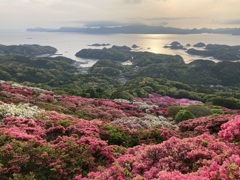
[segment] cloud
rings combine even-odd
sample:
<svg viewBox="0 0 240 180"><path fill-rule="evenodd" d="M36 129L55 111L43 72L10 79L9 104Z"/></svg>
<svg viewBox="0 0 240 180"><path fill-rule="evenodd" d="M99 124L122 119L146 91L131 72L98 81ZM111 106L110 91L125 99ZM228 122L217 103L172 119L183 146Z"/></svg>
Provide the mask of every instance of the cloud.
<svg viewBox="0 0 240 180"><path fill-rule="evenodd" d="M127 25L127 24L115 21L90 21L86 22L83 22L85 27L107 27L122 26Z"/></svg>
<svg viewBox="0 0 240 180"><path fill-rule="evenodd" d="M214 19L210 22L214 24L218 24L225 25L223 24L228 25L240 25L240 19L226 19L228 20L224 19Z"/></svg>
<svg viewBox="0 0 240 180"><path fill-rule="evenodd" d="M143 0L125 0L126 3L131 4L139 4L143 2Z"/></svg>
<svg viewBox="0 0 240 180"><path fill-rule="evenodd" d="M234 19L236 20L231 20L225 21L224 25L225 24L231 24L236 25L240 24L240 19Z"/></svg>
<svg viewBox="0 0 240 180"><path fill-rule="evenodd" d="M164 21L179 20L194 19L200 19L203 17L158 17L156 18L147 18L144 20L157 21Z"/></svg>
<svg viewBox="0 0 240 180"><path fill-rule="evenodd" d="M133 4L139 4L145 2L149 1L147 2L150 4L151 4L155 2L164 2L164 3L170 0L123 0L126 2L124 3Z"/></svg>

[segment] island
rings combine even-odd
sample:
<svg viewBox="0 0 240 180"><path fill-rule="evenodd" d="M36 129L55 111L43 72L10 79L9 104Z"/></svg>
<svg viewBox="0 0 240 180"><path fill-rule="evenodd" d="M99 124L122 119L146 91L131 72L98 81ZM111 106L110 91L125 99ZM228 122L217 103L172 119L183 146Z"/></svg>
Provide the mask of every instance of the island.
<svg viewBox="0 0 240 180"><path fill-rule="evenodd" d="M142 24L131 24L122 26L121 25L114 27L98 27L94 28L88 27L62 27L57 29L45 28L28 28L27 31L34 32L73 32L93 34L120 34L118 33L127 34L200 34L204 33L219 34L223 34L240 35L240 28L229 28L209 29L205 28L195 29L197 28L191 29L184 29L172 27L158 26L150 26Z"/></svg>
<svg viewBox="0 0 240 180"><path fill-rule="evenodd" d="M188 49L187 52L188 53L192 55L196 55L206 57L213 57L216 59L223 61L231 61L240 60L240 45L233 46L225 45L212 44L207 44L203 50L201 50L193 48Z"/></svg>
<svg viewBox="0 0 240 180"><path fill-rule="evenodd" d="M54 55L57 51L57 49L53 47L49 46L43 46L34 44L32 45L25 44L21 45L12 45L8 46L4 45L0 45L0 56L7 55L11 55L15 54L16 55L33 56L46 55L46 54L50 55Z"/></svg>
<svg viewBox="0 0 240 180"><path fill-rule="evenodd" d="M103 46L110 46L112 44L106 43L101 43L103 44L97 43L93 43L95 44L87 45L90 46L98 47Z"/></svg>
<svg viewBox="0 0 240 180"><path fill-rule="evenodd" d="M182 50L186 50L186 49L182 44L177 41L173 41L170 45L165 45L164 48L169 48L174 50L178 50L178 49Z"/></svg>

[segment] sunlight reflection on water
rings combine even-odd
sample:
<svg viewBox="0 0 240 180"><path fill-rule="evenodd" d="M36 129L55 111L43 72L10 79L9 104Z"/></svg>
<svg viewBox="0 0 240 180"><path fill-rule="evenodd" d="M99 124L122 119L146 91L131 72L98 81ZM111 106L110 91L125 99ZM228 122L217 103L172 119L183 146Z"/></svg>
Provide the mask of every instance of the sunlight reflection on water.
<svg viewBox="0 0 240 180"><path fill-rule="evenodd" d="M135 44L141 47L135 50L138 51L147 51L155 53L177 55L181 55L186 63L193 61L195 59L208 59L215 60L210 58L202 58L198 56L193 56L188 54L183 50L173 50L165 48L163 46L172 43L170 42L177 41L184 45L189 44L193 45L199 42L202 42L206 44L215 44L240 45L240 36L236 36L220 34L194 34L190 35L160 34L113 34L95 35L91 34L69 33L58 33L36 32L17 32L0 32L1 44L7 45L30 44L50 45L58 49L57 53L75 60L84 62L88 61L88 63L81 66L90 66L94 64L97 60L82 59L75 56L76 52L84 48L103 48L101 47L93 47L87 46L96 43L108 43L112 45L116 45L121 46L125 45L130 47Z"/></svg>

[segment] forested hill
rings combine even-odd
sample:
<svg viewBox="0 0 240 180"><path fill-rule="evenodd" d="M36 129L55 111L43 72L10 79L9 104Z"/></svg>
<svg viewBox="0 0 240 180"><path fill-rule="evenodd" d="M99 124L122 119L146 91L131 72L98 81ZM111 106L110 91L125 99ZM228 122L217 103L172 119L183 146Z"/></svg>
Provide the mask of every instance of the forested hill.
<svg viewBox="0 0 240 180"><path fill-rule="evenodd" d="M23 44L25 45L10 45L8 46L4 45L0 45L0 56L7 55L16 55L33 56L49 54L55 54L57 51L57 49L53 47L49 46L31 45L27 45Z"/></svg>
<svg viewBox="0 0 240 180"><path fill-rule="evenodd" d="M151 93L158 93L164 95L169 95L176 98L187 98L224 106L235 109L240 107L239 97L240 97L239 85L240 81L240 62L225 62L215 63L211 61L201 60L197 60L189 64L185 64L183 60L180 56L176 56L156 54L145 52L133 52L134 57L132 60L132 65L123 65L121 58L119 59L118 54L122 57L133 55L126 47L115 47L114 49L100 50L102 56L98 62L88 70L86 75L86 70L75 66L75 61L62 57L41 57L43 58L20 56L4 56L0 57L0 76L2 80L13 81L19 82L48 89L56 92L87 97L114 98L122 98L129 99L133 97L146 97ZM94 55L94 50L91 50L89 55Z"/></svg>
<svg viewBox="0 0 240 180"><path fill-rule="evenodd" d="M178 81L189 84L214 85L220 84L221 85L232 85L236 86L240 85L240 62L235 62L227 61L216 63L206 60L196 60L189 64L184 63L182 57L178 55L174 56L172 55L158 54L147 52L137 52L131 51L131 48L124 46L120 47L118 46L114 46L110 48L96 49L83 49L76 53L76 57L95 59L100 59L89 71L93 73L104 74L111 76L116 76L121 74L128 79L132 79L138 77L167 78L165 79L171 80ZM120 63L130 60L132 63L132 65L128 66L121 65ZM222 53L226 58L226 54L222 48Z"/></svg>

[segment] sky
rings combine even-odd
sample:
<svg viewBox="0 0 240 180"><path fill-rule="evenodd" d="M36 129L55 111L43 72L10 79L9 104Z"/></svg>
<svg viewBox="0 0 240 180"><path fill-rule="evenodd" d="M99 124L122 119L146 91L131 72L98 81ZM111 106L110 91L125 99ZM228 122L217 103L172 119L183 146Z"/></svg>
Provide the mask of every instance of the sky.
<svg viewBox="0 0 240 180"><path fill-rule="evenodd" d="M240 0L0 0L0 5L1 9L0 14L1 29L22 29L38 27L52 28L65 27L77 27L86 26L91 27L104 26L111 26L131 24L163 25L168 27L189 28L201 28L240 27Z"/></svg>

